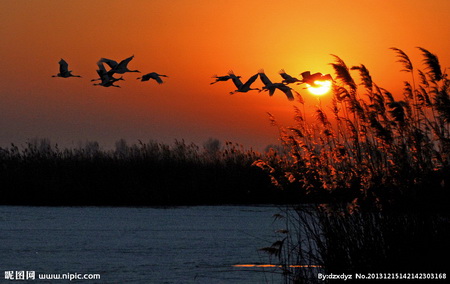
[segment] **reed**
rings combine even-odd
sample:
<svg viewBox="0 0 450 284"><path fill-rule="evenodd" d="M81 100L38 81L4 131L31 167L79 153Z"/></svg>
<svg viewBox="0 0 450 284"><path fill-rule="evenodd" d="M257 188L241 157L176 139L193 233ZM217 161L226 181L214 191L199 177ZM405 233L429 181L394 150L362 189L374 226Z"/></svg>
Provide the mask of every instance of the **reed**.
<svg viewBox="0 0 450 284"><path fill-rule="evenodd" d="M408 206L413 198L423 203L423 198L434 197L444 194L448 185L450 133L450 112L449 81L439 64L438 57L420 47L425 59L425 71L419 71L421 81L417 87L415 82L404 82L403 99L398 99L388 91L378 86L364 65L349 67L339 57L334 56L336 62L331 64L336 71L336 81L333 87L333 101L329 112L321 106L316 106L316 123L308 124L304 122L304 115L295 107L295 120L297 124L291 127L280 126L271 115L271 122L279 128L281 142L288 154L282 157L278 154L277 159L259 160L254 164L265 169L270 169L269 174L276 184L285 188L291 188L293 183L298 190L331 198L340 198L352 207L368 206L380 209L397 208L405 201ZM406 71L413 73L412 63L403 51L393 48L400 58ZM357 85L351 74L353 70L358 71L361 78L361 84Z"/></svg>
<svg viewBox="0 0 450 284"><path fill-rule="evenodd" d="M283 236L283 244L287 249L278 246L266 251L277 256L283 265L287 283L307 283L318 279L299 268L289 269L294 263L319 265L323 271L336 273L351 272L387 272L396 270L402 272L441 269L439 248L449 252L446 240L449 236L449 216L450 162L449 158L450 142L450 101L449 92L450 82L436 55L423 48L419 48L424 58L424 70L415 69L407 54L396 48L392 48L403 67L403 71L411 73L411 81L403 82L403 96L399 98L377 84L373 79L368 69L363 65L348 67L342 59L334 55L335 62L331 64L335 71L332 105L327 110L321 106L316 106L316 122L307 124L298 107L294 109L296 125L289 127L280 126L274 117L270 117L271 123L278 128L285 155L275 153L268 158L257 160L254 164L265 170L278 188L294 190L303 193L297 204L311 202L316 205L305 211L295 206L284 215L288 223L286 229L292 237ZM351 72L357 72L361 83L357 84ZM415 265L411 260L424 260Z"/></svg>
<svg viewBox="0 0 450 284"><path fill-rule="evenodd" d="M150 141L130 145L123 139L116 142L114 150L103 150L97 142L91 141L72 149L62 149L57 145L52 145L48 139L32 139L22 146L13 145L0 149L1 204L39 205L114 206L189 205L210 204L248 204L282 202L287 197L275 190L268 177L257 168L252 166L253 161L265 155L235 143L227 142L222 146L218 140L211 140L203 147L177 139L172 145Z"/></svg>
<svg viewBox="0 0 450 284"><path fill-rule="evenodd" d="M447 266L443 261L450 248L447 240L450 235L449 219L433 214L420 214L408 213L386 214L382 212L367 212L357 211L349 213L345 207L338 211L335 207L332 211L324 205L319 210L311 205L302 206L281 208L281 213L275 216L281 229L277 229L278 237L272 246L260 249L269 254L272 263L276 263L279 268L273 272L282 274L283 283L323 283L324 281L318 278L318 273L335 275L362 273L445 273Z"/></svg>

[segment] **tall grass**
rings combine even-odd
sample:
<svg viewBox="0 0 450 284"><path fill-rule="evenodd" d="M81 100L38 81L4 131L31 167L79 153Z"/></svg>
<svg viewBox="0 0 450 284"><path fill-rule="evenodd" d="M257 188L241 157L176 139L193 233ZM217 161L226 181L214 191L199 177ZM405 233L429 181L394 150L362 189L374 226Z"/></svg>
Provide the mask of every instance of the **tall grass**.
<svg viewBox="0 0 450 284"><path fill-rule="evenodd" d="M238 204L283 202L284 197L274 189L268 177L258 169L252 166L253 161L263 155L251 149L247 149L236 143L227 142L222 146L218 140L207 141L203 147L180 140L175 141L172 145L152 141L130 145L124 140L117 141L114 150L102 150L99 144L91 141L72 149L61 149L46 139L28 141L22 148L16 145L0 149L0 164L1 204L46 205L77 205L138 206L161 205Z"/></svg>
<svg viewBox="0 0 450 284"><path fill-rule="evenodd" d="M338 273L349 272L427 271L444 268L440 257L448 251L449 226L450 152L450 82L436 55L423 48L419 48L423 56L424 70L416 69L407 54L396 48L392 48L402 66L402 70L411 74L410 81L401 82L404 91L400 97L379 86L373 79L368 69L363 65L348 67L340 57L334 56L335 61L331 64L335 72L332 103L326 109L318 105L315 110L316 123L306 123L305 115L298 107L294 107L296 125L289 127L282 126L271 116L272 123L278 127L286 155L277 154L258 160L254 164L267 171L275 185L283 189L290 188L304 193L307 198L298 202L315 201L318 205L305 211L300 207L295 207L284 215L289 224L290 242L282 244L289 247L269 252L278 256L281 262L292 264L301 263L312 263L320 266L323 271ZM287 282L314 281L304 270L284 265ZM359 85L354 78L355 72L359 77Z"/></svg>
<svg viewBox="0 0 450 284"><path fill-rule="evenodd" d="M423 199L433 198L439 203L438 196L446 192L449 184L450 114L449 80L439 65L437 57L421 47L424 56L425 70L416 72L406 54L398 49L393 49L399 57L405 71L410 72L412 80L403 82L404 90L401 100L375 83L367 68L363 65L348 67L340 57L334 56L335 62L331 64L335 70L336 81L333 85L333 103L326 109L318 105L315 110L316 123L306 123L301 108L295 108L295 127L285 127L278 125L275 119L271 116L272 123L280 129L282 143L289 154L256 161L255 165L267 170L275 184L287 188L293 187L310 194L319 194L351 202L350 207L370 206L380 209L397 208L404 202L409 206L412 198L423 203ZM362 83L358 86L353 78L352 71L358 72ZM416 83L416 76L420 77L420 83Z"/></svg>

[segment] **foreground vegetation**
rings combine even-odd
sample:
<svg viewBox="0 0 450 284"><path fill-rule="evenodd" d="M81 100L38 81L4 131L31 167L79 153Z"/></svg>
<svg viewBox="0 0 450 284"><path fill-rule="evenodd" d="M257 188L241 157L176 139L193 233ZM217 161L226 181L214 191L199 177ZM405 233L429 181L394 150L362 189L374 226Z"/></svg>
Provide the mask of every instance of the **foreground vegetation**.
<svg viewBox="0 0 450 284"><path fill-rule="evenodd" d="M296 206L276 216L284 221L284 229L280 230L280 237L272 246L262 249L280 261L286 282L293 283L321 282L314 273L320 271L328 273L367 272L445 272L444 256L449 253L450 223L449 215L450 163L450 83L436 56L424 48L419 48L423 55L424 71L414 68L409 58L401 49L393 48L405 72L411 73L411 80L403 82L404 90L401 99L376 84L365 66L361 65L348 68L344 61L336 56L332 65L335 71L332 105L325 109L319 105L315 111L317 120L313 123L307 121L300 108L295 107L295 119L298 124L290 128L278 125L275 118L271 117L273 124L279 127L286 155L273 154L255 162L257 166L267 171L276 186L283 189L294 189L310 196L326 196L326 202L313 206ZM361 83L357 84L353 78L352 71L359 73ZM311 269L299 268L293 265L309 265Z"/></svg>
<svg viewBox="0 0 450 284"><path fill-rule="evenodd" d="M172 146L152 141L129 146L124 140L117 141L115 149L108 151L101 150L97 142L89 142L75 149L59 149L57 145L53 145L46 139L29 140L24 147L13 146L0 149L1 204L41 205L120 206L187 205L212 204L248 204L285 202L287 195L274 189L268 177L258 169L252 166L253 161L263 156L252 150L247 150L238 144L227 142L223 147L219 141L212 139L206 142L202 148L196 145L177 140Z"/></svg>

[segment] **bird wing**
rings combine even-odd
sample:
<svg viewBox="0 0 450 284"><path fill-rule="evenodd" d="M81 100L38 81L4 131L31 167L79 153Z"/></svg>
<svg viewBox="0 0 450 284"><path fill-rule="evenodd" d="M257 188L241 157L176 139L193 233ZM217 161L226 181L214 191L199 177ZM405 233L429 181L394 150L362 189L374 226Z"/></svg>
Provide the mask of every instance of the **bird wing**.
<svg viewBox="0 0 450 284"><path fill-rule="evenodd" d="M243 86L243 84L239 78L235 77L231 77L232 80L236 87L239 89Z"/></svg>
<svg viewBox="0 0 450 284"><path fill-rule="evenodd" d="M331 75L329 74L325 74L327 75L322 75L321 79L324 80L328 80L333 81L333 79Z"/></svg>
<svg viewBox="0 0 450 284"><path fill-rule="evenodd" d="M103 62L104 61L100 60L97 62L98 70L96 70L100 78L101 78L102 84L108 83L108 82L113 80L114 78L111 76L114 74L108 71L107 73L105 66L104 68Z"/></svg>
<svg viewBox="0 0 450 284"><path fill-rule="evenodd" d="M117 69L122 68L126 68L128 64L134 57L134 55L131 56L123 60L118 64Z"/></svg>
<svg viewBox="0 0 450 284"><path fill-rule="evenodd" d="M105 72L106 74L106 70L103 64L103 60L102 62L101 60L97 62L98 70L99 71Z"/></svg>
<svg viewBox="0 0 450 284"><path fill-rule="evenodd" d="M101 62L106 63L110 68L114 68L119 64L115 61L110 59L105 58L101 58L99 62Z"/></svg>
<svg viewBox="0 0 450 284"><path fill-rule="evenodd" d="M143 75L139 78L137 78L142 80L140 81L148 81L151 77L151 73L149 73L144 75Z"/></svg>
<svg viewBox="0 0 450 284"><path fill-rule="evenodd" d="M306 71L300 74L302 76L303 80L303 81L307 81L310 76L311 76L310 71Z"/></svg>
<svg viewBox="0 0 450 284"><path fill-rule="evenodd" d="M273 85L271 81L264 72L265 71L260 70L258 74L261 80L265 86Z"/></svg>
<svg viewBox="0 0 450 284"><path fill-rule="evenodd" d="M322 79L322 75L323 74L319 73L310 74L310 72L305 72L303 73L302 74L303 78L302 82L305 83L306 83L312 86L318 86L315 83L315 81L319 80L320 81L324 79ZM304 73L307 73L305 76Z"/></svg>
<svg viewBox="0 0 450 284"><path fill-rule="evenodd" d="M284 79L284 82L289 83L291 83L299 81L298 79L293 77L290 75L286 73L284 69L283 69L279 71L280 76Z"/></svg>
<svg viewBox="0 0 450 284"><path fill-rule="evenodd" d="M250 88L251 84L253 84L256 79L258 78L259 74L260 73L258 73L254 75L249 78L243 86L243 88Z"/></svg>
<svg viewBox="0 0 450 284"><path fill-rule="evenodd" d="M268 88L269 92L269 95L272 96L273 96L274 93L276 89L275 87L270 87L272 88Z"/></svg>
<svg viewBox="0 0 450 284"><path fill-rule="evenodd" d="M280 76L284 79L286 80L293 79L293 77L287 74L284 69L281 69L279 72Z"/></svg>
<svg viewBox="0 0 450 284"><path fill-rule="evenodd" d="M239 89L243 86L243 84L240 79L236 76L232 70L231 69L228 73L228 74L231 78L236 87Z"/></svg>
<svg viewBox="0 0 450 284"><path fill-rule="evenodd" d="M100 71L101 70L106 74L107 74L108 77L113 78L113 76L115 73L115 71L113 67L112 67L116 62L112 60L111 60L112 62L109 61L109 59L101 58L97 63L97 65ZM105 68L103 63L106 63L111 69L108 71L106 71L106 68Z"/></svg>
<svg viewBox="0 0 450 284"><path fill-rule="evenodd" d="M96 70L98 75L99 75L100 79L102 83L100 84L104 84L110 81L109 75L108 77L105 71L104 73L102 70Z"/></svg>
<svg viewBox="0 0 450 284"><path fill-rule="evenodd" d="M102 70L96 70L96 71L100 78L102 78L102 77L104 73L103 74Z"/></svg>
<svg viewBox="0 0 450 284"><path fill-rule="evenodd" d="M283 84L280 84L275 87L282 91L283 91L289 100L292 101L294 100L294 97L292 93L292 89L289 87Z"/></svg>
<svg viewBox="0 0 450 284"><path fill-rule="evenodd" d="M155 73L153 73L152 76L153 79L157 81L156 82L159 84L162 84L163 82L164 81L160 78L159 74Z"/></svg>
<svg viewBox="0 0 450 284"><path fill-rule="evenodd" d="M62 58L59 62L60 68L60 73L62 74L69 73L68 67L68 63L63 59Z"/></svg>
<svg viewBox="0 0 450 284"><path fill-rule="evenodd" d="M322 77L323 76L322 73L315 73L311 75L310 76L310 80L313 81L320 80Z"/></svg>

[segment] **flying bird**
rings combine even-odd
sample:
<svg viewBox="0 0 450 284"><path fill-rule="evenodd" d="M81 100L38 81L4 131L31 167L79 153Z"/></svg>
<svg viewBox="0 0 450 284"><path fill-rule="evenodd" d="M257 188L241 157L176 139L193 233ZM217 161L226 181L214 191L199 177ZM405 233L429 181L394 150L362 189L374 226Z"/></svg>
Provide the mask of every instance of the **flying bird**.
<svg viewBox="0 0 450 284"><path fill-rule="evenodd" d="M278 89L282 91L287 97L290 101L294 100L294 97L292 91L296 91L291 88L283 83L272 83L272 82L267 76L262 69L258 73L258 74L264 86L261 91L268 91L271 97L274 93L276 89Z"/></svg>
<svg viewBox="0 0 450 284"><path fill-rule="evenodd" d="M97 63L98 68L97 73L99 74L99 78L95 79L92 79L91 82L93 81L97 81L102 80L102 75L103 77L105 73L106 74L108 75L110 80L117 79L113 77L114 73L114 72L110 71L112 70L106 71L106 69L100 59Z"/></svg>
<svg viewBox="0 0 450 284"><path fill-rule="evenodd" d="M116 73L119 74L123 74L127 72L139 72L140 74L140 71L136 70L129 70L127 66L130 61L134 58L134 55L130 57L123 60L119 63L113 60L105 58L101 58L100 61L100 62L105 63L111 68L108 72Z"/></svg>
<svg viewBox="0 0 450 284"><path fill-rule="evenodd" d="M82 77L78 75L74 75L70 73L73 71L69 71L68 68L68 64L65 60L61 58L62 59L58 62L60 66L60 71L58 74L54 75L51 76L54 77L60 77L64 78L73 77Z"/></svg>
<svg viewBox="0 0 450 284"><path fill-rule="evenodd" d="M229 94L233 94L237 92L247 92L251 90L256 90L260 91L260 89L256 88L251 88L251 83L252 85L257 78L258 78L258 74L256 74L252 76L247 80L245 84L243 84L239 78L240 78L240 76L236 76L233 72L234 71L229 71L228 74L231 78L233 82L237 89Z"/></svg>
<svg viewBox="0 0 450 284"><path fill-rule="evenodd" d="M209 84L214 84L221 81L227 81L232 78L230 75L219 76L215 75L211 77L216 79L217 80ZM236 76L237 78L241 78L241 76Z"/></svg>
<svg viewBox="0 0 450 284"><path fill-rule="evenodd" d="M120 88L120 86L116 85L114 85L115 82L121 80L125 80L121 77L119 78L115 78L107 72L102 62L100 61L97 62L98 67L97 74L99 75L100 79L94 79L90 81L101 80L101 83L96 83L92 84L95 86L97 85L105 87L111 87L111 86Z"/></svg>
<svg viewBox="0 0 450 284"><path fill-rule="evenodd" d="M280 75L283 79L282 83L287 84L296 83L294 82L298 82L302 81L286 73L284 69L281 69L279 72Z"/></svg>
<svg viewBox="0 0 450 284"><path fill-rule="evenodd" d="M300 82L302 83L306 83L314 87L316 87L315 81L333 81L333 80L330 74L323 75L322 73L317 73L311 74L310 71L306 71L302 73L301 74L303 78L304 79Z"/></svg>
<svg viewBox="0 0 450 284"><path fill-rule="evenodd" d="M162 84L163 83L163 79L162 81L161 77L169 77L166 75L159 74L155 72L151 72L151 73L146 74L141 77L135 78L138 80L140 79L142 81L149 81L150 79L154 79L158 84Z"/></svg>

